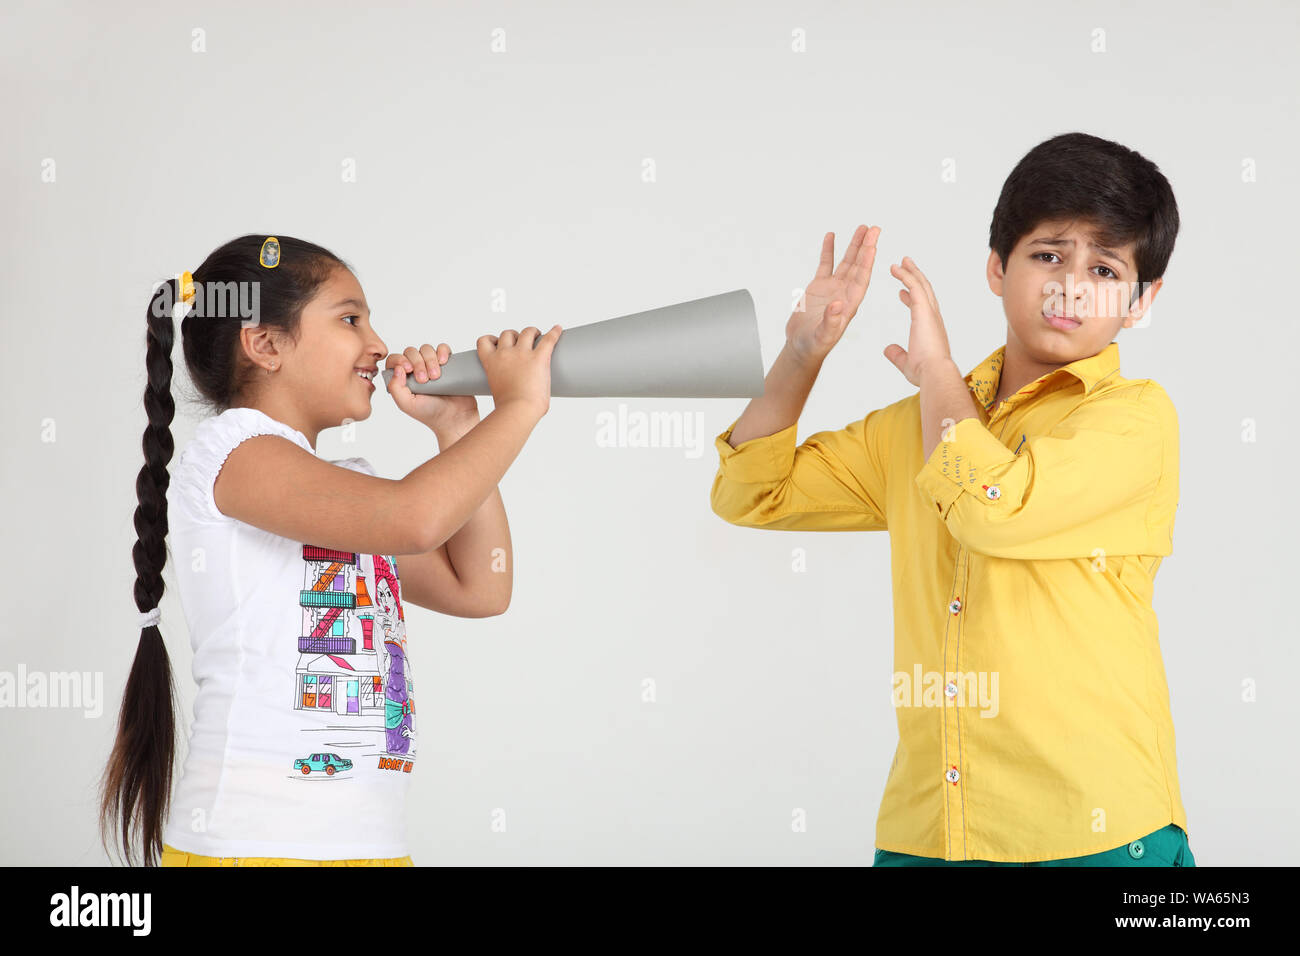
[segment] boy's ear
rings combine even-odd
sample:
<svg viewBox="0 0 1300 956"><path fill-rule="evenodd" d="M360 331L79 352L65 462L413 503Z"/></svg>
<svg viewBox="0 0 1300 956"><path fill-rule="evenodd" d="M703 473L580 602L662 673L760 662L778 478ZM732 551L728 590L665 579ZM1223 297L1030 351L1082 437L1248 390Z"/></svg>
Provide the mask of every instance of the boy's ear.
<svg viewBox="0 0 1300 956"><path fill-rule="evenodd" d="M1004 272L1001 260L997 252L991 249L986 267L986 274L990 289L996 295L1001 297L1003 293Z"/></svg>
<svg viewBox="0 0 1300 956"><path fill-rule="evenodd" d="M1162 277L1146 284L1145 289L1137 301L1131 305L1123 322L1123 328L1130 328L1144 316L1150 308L1158 291L1164 282Z"/></svg>

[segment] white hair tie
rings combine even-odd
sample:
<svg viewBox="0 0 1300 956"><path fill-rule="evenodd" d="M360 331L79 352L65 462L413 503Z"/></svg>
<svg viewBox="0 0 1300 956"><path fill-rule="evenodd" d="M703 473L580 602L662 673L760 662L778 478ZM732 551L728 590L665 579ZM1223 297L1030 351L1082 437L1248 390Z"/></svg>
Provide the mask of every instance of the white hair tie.
<svg viewBox="0 0 1300 956"><path fill-rule="evenodd" d="M141 613L139 617L139 627L142 629L148 626L157 624L160 619L160 608L156 607L149 611Z"/></svg>

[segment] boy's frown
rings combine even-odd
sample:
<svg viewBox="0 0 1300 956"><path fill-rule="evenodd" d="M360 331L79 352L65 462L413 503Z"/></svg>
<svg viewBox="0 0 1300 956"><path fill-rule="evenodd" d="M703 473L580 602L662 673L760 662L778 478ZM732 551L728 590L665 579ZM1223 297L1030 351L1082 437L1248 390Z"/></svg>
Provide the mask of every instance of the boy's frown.
<svg viewBox="0 0 1300 956"><path fill-rule="evenodd" d="M1060 365L1098 353L1113 340L1121 327L1130 328L1150 306L1163 280L1155 279L1136 302L1132 301L1137 285L1137 271L1134 262L1134 243L1108 246L1098 242L1094 225L1084 220L1047 220L1023 235L1012 250L1004 267L996 251L990 251L986 272L991 290L1001 297L1008 322L1008 338L1017 342L1029 358L1044 364Z"/></svg>

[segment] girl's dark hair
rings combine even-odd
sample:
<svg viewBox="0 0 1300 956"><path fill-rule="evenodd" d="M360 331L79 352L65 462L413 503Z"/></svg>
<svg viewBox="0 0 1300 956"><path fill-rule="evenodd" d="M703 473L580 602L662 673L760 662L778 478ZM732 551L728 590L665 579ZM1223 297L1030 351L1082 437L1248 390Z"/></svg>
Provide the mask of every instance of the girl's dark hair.
<svg viewBox="0 0 1300 956"><path fill-rule="evenodd" d="M348 265L328 250L303 240L280 236L278 266L269 269L259 262L265 235L245 235L216 248L192 274L196 294L181 324L185 364L202 403L218 414L247 396L256 366L244 356L239 333L247 317L229 303L257 303L256 324L274 327L296 343L303 309L334 270ZM131 863L136 830L145 865L155 865L162 852L162 833L170 802L175 752L175 691L169 658L158 625L143 627L120 709L115 742L101 781L100 834L105 846L111 832ZM138 539L131 550L137 575L134 587L135 604L142 613L159 606L165 588L162 575L166 559L168 465L175 451L170 426L176 410L172 395L174 324L172 305L180 301L180 280L174 278L156 287L147 312L146 361L148 380L143 399L148 421L142 440L145 463L136 480L138 504L133 517Z"/></svg>
<svg viewBox="0 0 1300 956"><path fill-rule="evenodd" d="M1133 241L1137 281L1133 302L1150 282L1162 277L1172 253L1179 226L1179 214L1171 186L1155 164L1125 146L1079 131L1056 136L1035 146L1018 163L1004 182L990 225L990 248L997 253L1004 269L1013 248L1020 239L1044 221L1083 219L1092 223L1098 244L1114 247Z"/></svg>

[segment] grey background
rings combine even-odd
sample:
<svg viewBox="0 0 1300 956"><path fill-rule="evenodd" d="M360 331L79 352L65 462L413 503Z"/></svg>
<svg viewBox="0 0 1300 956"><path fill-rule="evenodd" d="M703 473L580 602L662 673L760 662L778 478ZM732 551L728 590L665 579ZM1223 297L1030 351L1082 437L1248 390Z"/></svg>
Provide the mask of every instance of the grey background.
<svg viewBox="0 0 1300 956"><path fill-rule="evenodd" d="M508 4L4 3L0 26L3 55L3 423L0 493L7 500L0 670L102 672L105 704L98 720L71 709L0 709L0 863L100 864L93 794L138 636L130 555L144 416L144 313L153 281L196 266L220 242L250 231L319 241L353 263L389 349L445 341L458 350L506 327L576 325L745 286L756 297L766 369L780 350L794 292L811 279L824 231L837 232L837 258L858 223L884 226L871 289L809 399L798 434L840 427L912 389L881 351L906 340L908 317L887 266L911 254L936 287L956 360L966 371L1005 340L1005 316L984 278L989 220L1002 180L1027 149L1054 134L1077 129L1120 141L1156 161L1174 185L1184 225L1148 327L1120 332L1122 375L1158 379L1177 403L1182 433L1181 496L1173 553L1160 570L1155 595L1192 848L1200 865L1292 863L1297 845L1295 727L1295 447L1282 430L1294 407L1295 310L1286 300L1296 257L1296 6L1280 3L946 3ZM469 621L408 608L421 737L409 817L415 863L871 863L876 814L897 733L889 695L892 624L886 537L861 534L762 532L729 526L709 511L715 436L741 412L745 400L628 400L629 411L699 414L695 448L599 448L596 416L619 411L616 400L556 399L501 485L516 552L514 603L502 618ZM318 444L324 457L366 456L384 476L400 477L435 453L434 438L379 391L353 442L330 429ZM162 619L188 721L194 693L188 637L170 567ZM174 429L178 453L197 425L195 407L182 405ZM642 679L657 681L658 702L641 703ZM492 289L507 290L508 312L492 312ZM190 52L193 28L206 30L206 53ZM806 549L807 572L791 571L794 548ZM357 182L341 182L343 159L355 159ZM507 832L492 832L493 808L506 810ZM57 182L40 181L44 159L56 160ZM807 812L807 832L791 832L794 809ZM807 53L791 52L794 30L806 31ZM655 160L658 181L642 181L644 158ZM489 51L498 28L508 51Z"/></svg>

